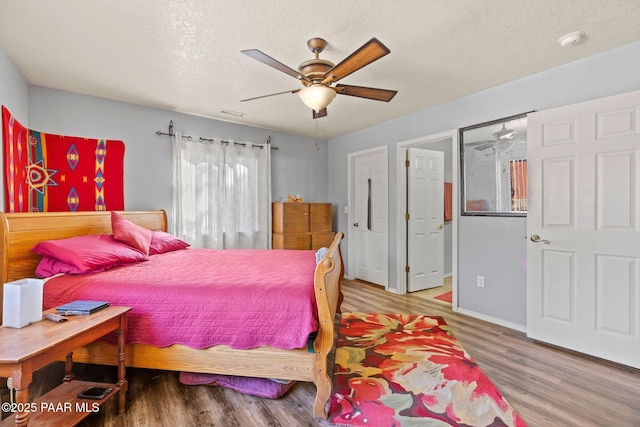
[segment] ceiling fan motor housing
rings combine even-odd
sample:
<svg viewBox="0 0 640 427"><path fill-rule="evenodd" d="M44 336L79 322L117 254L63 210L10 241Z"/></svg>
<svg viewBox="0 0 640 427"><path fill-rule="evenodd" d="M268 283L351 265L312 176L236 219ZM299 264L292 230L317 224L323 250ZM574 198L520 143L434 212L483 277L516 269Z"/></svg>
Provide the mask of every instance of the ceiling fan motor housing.
<svg viewBox="0 0 640 427"><path fill-rule="evenodd" d="M307 41L307 45L309 49L315 56L315 58L304 62L299 65L298 71L303 75L316 83L324 78L326 72L334 66L332 62L325 60L319 58L319 54L325 49L328 43L323 38L313 38Z"/></svg>
<svg viewBox="0 0 640 427"><path fill-rule="evenodd" d="M298 69L299 72L311 80L322 80L327 71L331 69L335 65L331 62L326 60L320 59L313 59L301 63Z"/></svg>

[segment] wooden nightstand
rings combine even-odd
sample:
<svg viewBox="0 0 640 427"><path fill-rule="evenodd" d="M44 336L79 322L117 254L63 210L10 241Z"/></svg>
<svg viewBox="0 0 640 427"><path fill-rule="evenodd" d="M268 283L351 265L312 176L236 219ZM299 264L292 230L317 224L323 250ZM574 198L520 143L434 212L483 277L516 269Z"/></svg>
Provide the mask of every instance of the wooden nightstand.
<svg viewBox="0 0 640 427"><path fill-rule="evenodd" d="M100 405L117 393L119 397L119 411L124 413L127 388L128 384L125 375L125 349L124 336L127 326L127 313L132 308L112 306L89 315L69 316L66 322L56 323L45 319L20 329L0 327L0 377L10 377L16 390L16 401L14 407L10 408L15 414L3 420L0 426L26 426L29 421L38 426L73 426L93 412L98 410ZM72 352L104 336L115 330L118 335L118 379L117 384L98 383L75 380L72 370ZM32 372L66 356L64 383L31 403L28 397L28 387L32 380ZM89 386L105 387L112 388L112 392L100 400L81 399L76 395ZM46 312L56 312L52 309Z"/></svg>

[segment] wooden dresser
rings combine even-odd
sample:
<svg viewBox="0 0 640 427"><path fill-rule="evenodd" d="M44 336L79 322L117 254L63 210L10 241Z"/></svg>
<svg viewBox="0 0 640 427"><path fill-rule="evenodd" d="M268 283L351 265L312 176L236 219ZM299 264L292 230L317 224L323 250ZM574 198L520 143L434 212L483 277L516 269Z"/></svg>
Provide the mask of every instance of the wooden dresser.
<svg viewBox="0 0 640 427"><path fill-rule="evenodd" d="M329 247L334 237L332 229L332 205L328 203L289 203L277 202L272 204L272 249L289 249L316 250L322 247Z"/></svg>

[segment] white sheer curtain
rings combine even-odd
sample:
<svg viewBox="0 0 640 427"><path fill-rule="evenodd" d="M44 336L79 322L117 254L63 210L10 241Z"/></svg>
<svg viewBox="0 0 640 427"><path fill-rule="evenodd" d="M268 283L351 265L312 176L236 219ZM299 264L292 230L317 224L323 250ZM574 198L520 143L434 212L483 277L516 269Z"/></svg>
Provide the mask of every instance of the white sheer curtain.
<svg viewBox="0 0 640 427"><path fill-rule="evenodd" d="M173 138L173 211L171 217L171 230L173 234L190 243L195 247L205 247L219 249L234 249L247 248L266 249L270 248L271 217L270 144L264 144L225 142L217 138L212 141L189 141L177 131Z"/></svg>

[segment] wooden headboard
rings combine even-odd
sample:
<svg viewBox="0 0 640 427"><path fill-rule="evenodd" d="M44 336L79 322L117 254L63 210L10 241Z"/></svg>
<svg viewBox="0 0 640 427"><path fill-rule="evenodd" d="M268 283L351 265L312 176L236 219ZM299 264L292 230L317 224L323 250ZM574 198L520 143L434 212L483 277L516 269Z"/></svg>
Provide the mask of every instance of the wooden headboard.
<svg viewBox="0 0 640 427"><path fill-rule="evenodd" d="M1 284L25 278L34 277L35 270L41 258L31 250L39 241L62 239L81 235L98 234L112 234L111 223L111 211L104 212L57 212L35 213L6 213L0 212L0 270ZM118 211L129 220L148 229L167 231L167 216L164 210L156 211ZM0 323L1 318L3 292L0 292Z"/></svg>

